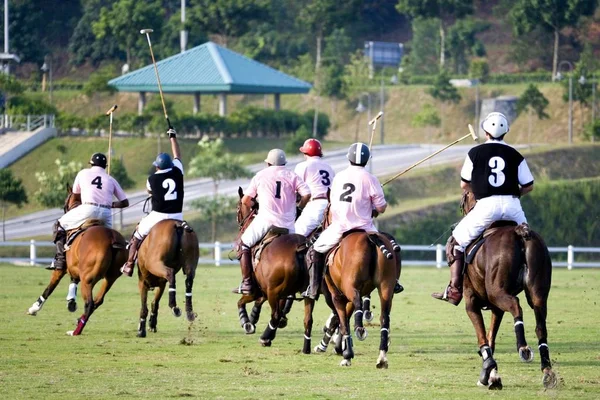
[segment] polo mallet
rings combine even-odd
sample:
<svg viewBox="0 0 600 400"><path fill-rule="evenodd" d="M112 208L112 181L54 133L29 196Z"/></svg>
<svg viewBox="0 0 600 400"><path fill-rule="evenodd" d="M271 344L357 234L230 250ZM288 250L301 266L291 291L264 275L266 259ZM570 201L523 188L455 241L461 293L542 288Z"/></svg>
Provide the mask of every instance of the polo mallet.
<svg viewBox="0 0 600 400"><path fill-rule="evenodd" d="M470 137L475 141L478 141L478 138L471 124L468 124L469 134L466 135L456 140L448 145L417 162L383 183L382 186L384 186L407 172L438 154L461 141Z"/></svg>
<svg viewBox="0 0 600 400"><path fill-rule="evenodd" d="M173 129L168 116L166 107L163 95L162 87L158 71L157 66L153 52L150 36L154 29L143 29L139 32L146 35L149 46L151 56L153 64L158 85L159 92L164 113L165 118L168 124L168 129Z"/></svg>
<svg viewBox="0 0 600 400"><path fill-rule="evenodd" d="M373 119L369 121L368 125L372 126L370 139L369 144L369 151L371 150L372 144L373 139L376 128L377 122L383 115L383 111L380 111Z"/></svg>
<svg viewBox="0 0 600 400"><path fill-rule="evenodd" d="M113 115L118 106L115 104L114 106L109 109L106 113L109 117L109 136L108 155L107 172L110 176L111 156L112 144L111 146L112 138Z"/></svg>

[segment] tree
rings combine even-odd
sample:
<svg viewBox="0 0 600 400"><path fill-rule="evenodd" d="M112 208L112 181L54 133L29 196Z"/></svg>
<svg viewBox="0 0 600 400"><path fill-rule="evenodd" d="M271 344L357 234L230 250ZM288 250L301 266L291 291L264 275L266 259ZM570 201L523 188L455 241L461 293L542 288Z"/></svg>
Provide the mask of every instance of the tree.
<svg viewBox="0 0 600 400"><path fill-rule="evenodd" d="M438 62L440 43L438 38L439 33L439 23L436 19L430 18L419 18L414 19L412 23L412 28L413 36L409 46L410 51L408 57L403 57L403 63L406 61L408 65L404 64L406 72L412 75L418 75L437 74L439 71L439 62Z"/></svg>
<svg viewBox="0 0 600 400"><path fill-rule="evenodd" d="M452 85L449 81L449 76L448 72L443 68L440 73L435 78L434 84L431 88L427 89L427 93L433 97L441 102L442 108L442 117L445 103L453 103L455 104L460 102L461 96L458 92L457 88ZM443 135L444 132L443 117L441 120L441 130Z"/></svg>
<svg viewBox="0 0 600 400"><path fill-rule="evenodd" d="M122 158L115 158L111 160L111 175L120 185L124 189L129 189L133 187L135 182L130 178L124 165Z"/></svg>
<svg viewBox="0 0 600 400"><path fill-rule="evenodd" d="M286 143L284 149L286 153L291 154L295 154L298 150L304 143L306 140L311 138L311 133L307 126L302 125L293 135Z"/></svg>
<svg viewBox="0 0 600 400"><path fill-rule="evenodd" d="M530 142L532 127L532 116L534 112L540 120L549 118L549 115L545 111L549 103L548 99L542 94L534 84L530 84L524 93L520 97L517 103L517 113L528 112L528 142Z"/></svg>
<svg viewBox="0 0 600 400"><path fill-rule="evenodd" d="M396 7L400 13L405 14L413 18L436 18L439 22L440 52L440 67L444 68L445 64L446 42L446 30L449 23L453 19L459 19L465 16L473 13L473 0L400 0Z"/></svg>
<svg viewBox="0 0 600 400"><path fill-rule="evenodd" d="M582 16L593 15L597 5L597 0L517 0L513 4L509 15L512 21L514 31L517 36L523 36L534 30L536 27L540 26L554 35L554 43L552 69L552 77L556 76L558 65L558 55L560 36L560 32L563 28L575 25Z"/></svg>
<svg viewBox="0 0 600 400"><path fill-rule="evenodd" d="M27 203L28 199L24 188L22 185L22 180L13 176L11 169L3 168L0 171L0 204L2 208L2 240L5 241L5 213L8 203L13 204L20 208L23 203Z"/></svg>
<svg viewBox="0 0 600 400"><path fill-rule="evenodd" d="M476 20L471 18L467 18L458 21L448 29L447 46L447 52L452 62L454 73L463 74L467 72L469 65L469 58L474 56L481 57L486 54L484 44L478 39L476 35L489 29L490 24L485 22Z"/></svg>
<svg viewBox="0 0 600 400"><path fill-rule="evenodd" d="M419 112L415 114L411 121L411 125L414 127L419 127L426 128L427 134L427 141L430 142L432 135L432 128L439 127L441 126L442 121L438 112L434 106L430 104L425 104Z"/></svg>
<svg viewBox="0 0 600 400"><path fill-rule="evenodd" d="M211 216L212 241L216 240L217 232L217 222L222 215L227 215L227 210L224 206L219 207L220 199L218 192L220 182L224 180L230 180L242 178L248 178L252 176L251 171L244 167L242 159L226 151L223 141L219 139L215 140L201 140L198 144L201 149L195 157L191 160L189 170L189 175L197 177L206 177L211 179L213 183L213 199L201 199L195 202L195 207L205 211L210 210Z"/></svg>
<svg viewBox="0 0 600 400"><path fill-rule="evenodd" d="M55 162L58 169L56 173L50 173L43 171L34 173L39 185L38 189L34 194L35 199L42 205L46 207L63 207L66 196L66 184L73 184L75 178L77 174L83 167L81 163L77 163L73 161L65 163L58 158Z"/></svg>
<svg viewBox="0 0 600 400"><path fill-rule="evenodd" d="M118 0L112 4L111 8L105 7L101 8L99 19L92 23L92 30L96 38L100 40L111 40L116 42L118 47L126 53L126 61L131 67L134 55L142 54L146 54L147 40L145 36L140 34L139 27L152 27L154 30L153 37L155 40L160 38L160 33L163 22L164 13L160 3L156 1ZM144 51L138 50L144 48Z"/></svg>
<svg viewBox="0 0 600 400"><path fill-rule="evenodd" d="M101 68L90 74L88 80L83 84L82 92L89 98L93 96L96 93L104 92L109 94L113 94L116 92L116 88L112 86L108 85L108 81L115 76L115 68L112 66L106 66Z"/></svg>

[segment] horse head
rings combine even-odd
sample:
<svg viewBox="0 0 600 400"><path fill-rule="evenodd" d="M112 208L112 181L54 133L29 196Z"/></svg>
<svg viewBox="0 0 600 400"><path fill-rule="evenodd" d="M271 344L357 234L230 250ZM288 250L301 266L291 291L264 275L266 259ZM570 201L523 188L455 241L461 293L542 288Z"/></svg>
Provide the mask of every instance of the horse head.
<svg viewBox="0 0 600 400"><path fill-rule="evenodd" d="M237 222L241 233L245 230L245 229L253 219L258 209L258 202L254 199L252 199L253 203L251 207L242 202L244 195L243 191L241 187L238 188L239 200L237 206Z"/></svg>
<svg viewBox="0 0 600 400"><path fill-rule="evenodd" d="M473 193L469 191L463 191L463 193L460 204L460 209L463 215L467 215L474 207L476 203L476 201L475 197Z"/></svg>
<svg viewBox="0 0 600 400"><path fill-rule="evenodd" d="M81 205L81 199L80 194L74 193L73 192L71 187L67 182L66 186L67 192L67 196L64 203L63 209L64 213L65 213L78 206Z"/></svg>

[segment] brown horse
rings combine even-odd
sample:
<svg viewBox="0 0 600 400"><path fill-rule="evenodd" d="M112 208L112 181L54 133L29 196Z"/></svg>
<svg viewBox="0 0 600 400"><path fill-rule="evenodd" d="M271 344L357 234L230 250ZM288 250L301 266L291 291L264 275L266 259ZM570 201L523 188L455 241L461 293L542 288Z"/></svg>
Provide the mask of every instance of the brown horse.
<svg viewBox="0 0 600 400"><path fill-rule="evenodd" d="M176 302L176 274L183 266L183 272L186 276L185 284L186 288L186 299L185 303L187 320L192 323L197 317L193 310L192 299L192 288L199 257L199 247L197 235L185 221L168 219L159 222L153 227L139 249L138 265L139 289L141 297L141 304L140 319L137 336L146 338L146 320L148 316L147 298L150 288L156 288L151 306L149 329L153 332L157 332L157 320L159 304L167 282L169 283L169 306L176 317L181 317L181 311Z"/></svg>
<svg viewBox="0 0 600 400"><path fill-rule="evenodd" d="M359 341L367 338L367 332L363 324L364 305L362 298L377 289L379 294L381 309L380 323L381 327L380 336L380 353L376 364L377 368L388 368L387 354L389 343L390 315L395 284L401 273L401 264L399 252L387 250L394 248L387 234L379 233L368 233L364 231L352 231L343 236L338 248L326 258L330 261L325 274L325 282L329 291L325 291L325 296L328 303L332 302L336 313L326 323L325 331L327 336L331 337L331 327L334 331L336 326L339 322L340 338L336 344L336 353L340 350L344 359L340 362L340 366L351 366L351 360L354 356L352 341L349 329L351 316L354 311L355 333ZM325 213L324 227L328 226L331 220L329 206ZM321 343L315 350L319 352L324 351Z"/></svg>
<svg viewBox="0 0 600 400"><path fill-rule="evenodd" d="M547 342L546 318L547 314L547 300L551 285L552 265L548 250L541 236L524 225L497 224L487 229L484 235L486 239L466 268L463 287L467 313L472 322L476 332L483 364L478 384L487 386L491 389L502 389L502 384L493 355L496 338L504 313L509 312L513 316L519 356L523 362L530 362L534 359L532 349L527 345L523 321L523 313L517 295L524 290L529 305L534 311L544 388L556 387L557 379L552 369ZM475 198L471 192L464 192L461 204L462 211L465 215L475 206ZM492 311L491 325L486 337L484 321L481 310L485 308ZM467 248L467 255L475 243Z"/></svg>
<svg viewBox="0 0 600 400"><path fill-rule="evenodd" d="M254 293L249 295L243 295L237 303L240 322L247 334L255 333L255 325L258 321L261 306L264 301L268 301L271 308L271 318L265 330L260 338L260 343L266 347L271 346L278 328L283 328L287 323L285 316L291 307L291 302L287 298L305 290L308 285L308 273L304 264L304 252L306 248L306 237L296 234L284 234L276 238L263 250L259 261L254 267L253 277L258 284L259 289ZM314 300L306 298L304 302L305 306L303 354L311 354L311 336L313 321L312 314L314 307ZM243 190L239 188L238 193L240 197L237 208L237 220L240 231L239 236L243 233L255 216L256 208L252 208L242 204ZM257 301L249 318L245 306L252 301Z"/></svg>
<svg viewBox="0 0 600 400"><path fill-rule="evenodd" d="M67 270L53 270L50 283L39 298L28 310L28 315L36 315L66 273L69 273L75 292L77 283L81 282L81 292L85 305L84 314L79 318L76 330L67 332L70 336L80 335L93 312L102 304L105 296L116 280L121 276L120 267L127 259L126 242L120 233L103 225L92 225L100 221L87 220L92 226L86 229L75 238L66 254ZM64 213L81 204L68 185L68 193L64 207ZM95 297L93 297L93 287L102 279L104 279L102 287ZM68 307L71 312L76 311L76 303L74 298L69 301Z"/></svg>

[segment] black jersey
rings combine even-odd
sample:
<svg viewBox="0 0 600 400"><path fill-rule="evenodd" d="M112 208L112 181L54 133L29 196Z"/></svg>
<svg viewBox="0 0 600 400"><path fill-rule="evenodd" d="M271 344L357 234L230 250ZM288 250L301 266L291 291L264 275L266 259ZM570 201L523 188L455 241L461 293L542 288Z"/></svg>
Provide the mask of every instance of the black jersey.
<svg viewBox="0 0 600 400"><path fill-rule="evenodd" d="M157 212L164 213L173 214L182 212L184 194L183 179L183 174L182 165L178 159L173 160L174 166L166 170L159 170L148 178L148 188L152 193L152 209Z"/></svg>
<svg viewBox="0 0 600 400"><path fill-rule="evenodd" d="M461 173L461 179L470 184L476 199L479 199L495 195L507 195L520 196L520 186L528 186L533 184L533 177L523 156L516 150L502 141L490 141L484 144L472 148L469 152Z"/></svg>

